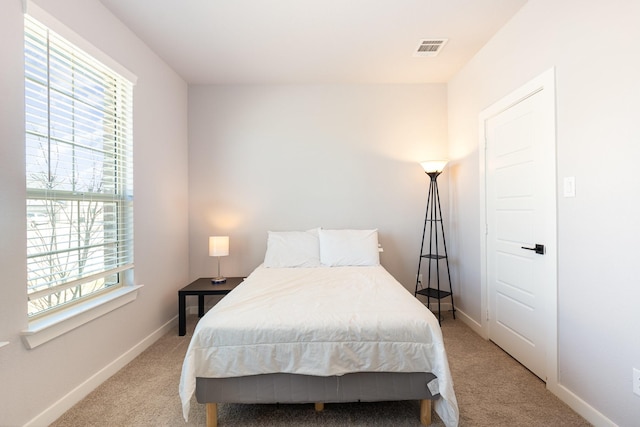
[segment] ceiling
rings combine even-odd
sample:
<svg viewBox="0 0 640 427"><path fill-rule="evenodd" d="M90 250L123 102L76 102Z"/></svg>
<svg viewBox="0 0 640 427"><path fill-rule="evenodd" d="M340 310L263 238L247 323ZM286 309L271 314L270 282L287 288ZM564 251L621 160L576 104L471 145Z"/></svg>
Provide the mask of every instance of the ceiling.
<svg viewBox="0 0 640 427"><path fill-rule="evenodd" d="M425 83L446 82L525 4L527 0L99 0L190 84L373 83ZM448 42L436 57L413 57L421 39L447 38Z"/></svg>

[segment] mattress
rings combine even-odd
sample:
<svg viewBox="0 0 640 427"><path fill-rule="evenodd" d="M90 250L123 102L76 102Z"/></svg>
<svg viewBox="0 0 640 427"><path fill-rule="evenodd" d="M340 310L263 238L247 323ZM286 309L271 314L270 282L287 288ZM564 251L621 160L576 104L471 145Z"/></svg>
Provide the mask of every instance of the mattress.
<svg viewBox="0 0 640 427"><path fill-rule="evenodd" d="M196 378L229 378L280 373L327 377L359 372L416 372L433 373L436 377L430 384L433 394L441 394L434 404L436 412L447 425L457 425L458 410L440 328L436 318L381 266L363 267L269 268L259 267L240 285L213 307L198 323L185 357L180 384L180 391L185 419L188 415L190 399L196 389Z"/></svg>

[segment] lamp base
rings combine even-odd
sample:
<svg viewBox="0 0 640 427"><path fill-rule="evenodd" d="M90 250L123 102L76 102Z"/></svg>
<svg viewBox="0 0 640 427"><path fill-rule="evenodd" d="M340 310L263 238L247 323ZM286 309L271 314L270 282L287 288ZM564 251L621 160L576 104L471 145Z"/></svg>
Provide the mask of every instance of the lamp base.
<svg viewBox="0 0 640 427"><path fill-rule="evenodd" d="M211 279L212 284L219 284L227 282L225 277L216 277Z"/></svg>

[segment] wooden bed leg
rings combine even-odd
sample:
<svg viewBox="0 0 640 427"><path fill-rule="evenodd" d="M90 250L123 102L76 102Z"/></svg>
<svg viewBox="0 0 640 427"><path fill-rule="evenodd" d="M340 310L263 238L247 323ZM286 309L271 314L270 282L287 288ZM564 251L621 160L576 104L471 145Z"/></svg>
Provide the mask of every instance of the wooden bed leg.
<svg viewBox="0 0 640 427"><path fill-rule="evenodd" d="M324 407L324 403L322 402L316 402L315 405L315 410L318 412L323 411Z"/></svg>
<svg viewBox="0 0 640 427"><path fill-rule="evenodd" d="M420 402L420 419L421 423L423 426L427 426L431 424L431 408L432 404L431 400L426 399L422 399Z"/></svg>
<svg viewBox="0 0 640 427"><path fill-rule="evenodd" d="M206 406L206 423L207 427L217 427L217 404L215 403L207 403Z"/></svg>

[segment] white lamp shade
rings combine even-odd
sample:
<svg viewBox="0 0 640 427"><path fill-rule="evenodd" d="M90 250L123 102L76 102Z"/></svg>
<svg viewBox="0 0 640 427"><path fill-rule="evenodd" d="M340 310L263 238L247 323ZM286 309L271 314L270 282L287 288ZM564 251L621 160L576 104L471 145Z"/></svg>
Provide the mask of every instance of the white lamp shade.
<svg viewBox="0 0 640 427"><path fill-rule="evenodd" d="M217 257L222 256L229 256L229 236L210 236L209 239L209 256L213 256Z"/></svg>
<svg viewBox="0 0 640 427"><path fill-rule="evenodd" d="M419 162L425 171L427 173L442 172L446 164L447 164L448 160L431 160L427 161Z"/></svg>

